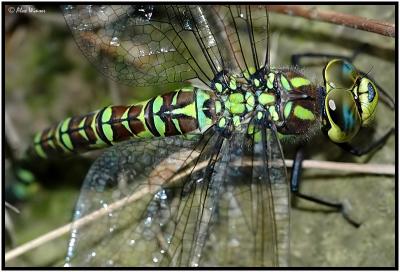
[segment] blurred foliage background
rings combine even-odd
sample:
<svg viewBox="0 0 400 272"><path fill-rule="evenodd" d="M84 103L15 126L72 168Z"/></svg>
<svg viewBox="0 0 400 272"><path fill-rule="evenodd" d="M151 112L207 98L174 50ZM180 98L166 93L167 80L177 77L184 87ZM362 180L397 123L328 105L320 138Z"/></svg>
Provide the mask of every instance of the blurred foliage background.
<svg viewBox="0 0 400 272"><path fill-rule="evenodd" d="M101 75L83 56L76 45L58 7L53 5L42 5L35 8L47 11L42 14L11 14L5 10L5 126L6 140L5 185L10 186L16 179L12 168L16 165L24 165L34 173L36 182L32 184L26 197L18 198L18 194L7 194L8 201L20 210L18 214L6 208L7 250L20 245L69 222L83 180L92 162L102 151L92 152L79 157L71 157L48 161L21 161L34 133L69 116L80 115L111 104L128 104L146 99L167 90L121 86ZM312 170L304 170L302 191L336 200L348 200L352 205L352 215L363 223L357 230L349 224L337 213L322 213L317 205L301 202L302 209L292 209L292 266L393 266L395 262L395 188L394 177L386 176L354 174ZM355 60L355 65L373 76L391 96L395 97L395 39L363 31L286 15L270 13L271 42L271 64L280 67L290 66L290 54L308 52L338 54L348 56L365 43L371 45ZM316 137L308 150L308 157L323 160L394 164L395 137L393 135L383 148L371 155L355 158L331 144L324 137ZM61 266L66 252L68 236L66 235L6 263L6 266ZM395 6L365 6L317 6L322 10L332 10L395 23ZM378 137L394 124L394 113L380 103L372 136L363 136L359 140L364 143ZM308 61L305 73L316 82L322 83L322 69L324 62ZM285 148L287 158L293 158L293 146Z"/></svg>

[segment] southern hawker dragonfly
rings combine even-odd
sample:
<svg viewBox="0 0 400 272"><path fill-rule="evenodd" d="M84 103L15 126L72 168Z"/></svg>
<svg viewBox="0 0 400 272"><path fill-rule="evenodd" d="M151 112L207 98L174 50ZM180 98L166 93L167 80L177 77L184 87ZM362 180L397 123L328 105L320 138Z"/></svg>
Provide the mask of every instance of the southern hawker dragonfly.
<svg viewBox="0 0 400 272"><path fill-rule="evenodd" d="M85 181L75 214L76 222L95 211L103 211L102 215L83 226L76 226L72 233L68 249L67 265L104 266L203 266L226 265L257 266L287 266L289 258L289 186L280 143L288 135L313 135L308 132L319 128L321 118L325 132L332 140L340 143L347 142L357 133L360 126L372 116L378 95L376 85L346 60L334 60L326 66L324 77L325 86L317 87L299 71L292 68L274 68L270 63L269 50L271 46L266 8L257 6L216 6L208 9L200 6L141 6L131 7L65 6L64 10L65 18L81 49L92 63L105 74L122 83L141 86L164 85L189 81L195 87L183 86L177 90L131 106L107 107L91 114L66 120L37 136L35 142L37 153L43 157L60 152L66 153L107 146L130 137L138 138L117 144L98 159L91 169ZM328 112L340 107L339 99L349 104L344 124L347 133L332 132L332 123L339 117ZM346 97L333 98L341 88ZM324 98L326 90L332 95L330 101ZM355 95L361 100L362 109L354 100Z"/></svg>

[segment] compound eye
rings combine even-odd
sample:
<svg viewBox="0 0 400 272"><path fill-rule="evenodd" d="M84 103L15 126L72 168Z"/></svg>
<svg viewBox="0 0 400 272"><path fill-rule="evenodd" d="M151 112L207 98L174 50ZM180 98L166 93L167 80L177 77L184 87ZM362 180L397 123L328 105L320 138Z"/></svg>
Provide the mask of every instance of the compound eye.
<svg viewBox="0 0 400 272"><path fill-rule="evenodd" d="M352 89L355 83L358 76L358 72L352 64L342 59L334 59L329 62L325 67L323 76L324 76L326 91L329 92L334 89L342 89L347 90Z"/></svg>
<svg viewBox="0 0 400 272"><path fill-rule="evenodd" d="M325 99L325 109L327 117L331 127L328 131L328 135L330 139L334 142L339 143L348 142L356 135L359 130L361 126L361 118L355 101L353 95L351 91L337 90L333 90L328 93Z"/></svg>
<svg viewBox="0 0 400 272"><path fill-rule="evenodd" d="M378 102L378 92L376 87L374 83L369 79L365 77L360 80L360 82L357 90L357 94L360 102L361 112L361 117L363 122L363 126L365 126L369 124L374 118Z"/></svg>

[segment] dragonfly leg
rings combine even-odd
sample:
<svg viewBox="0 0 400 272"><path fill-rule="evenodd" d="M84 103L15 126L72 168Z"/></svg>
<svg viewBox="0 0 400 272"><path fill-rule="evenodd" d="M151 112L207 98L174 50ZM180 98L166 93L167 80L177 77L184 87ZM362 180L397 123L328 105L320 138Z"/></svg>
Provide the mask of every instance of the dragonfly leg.
<svg viewBox="0 0 400 272"><path fill-rule="evenodd" d="M393 127L387 131L383 136L366 146L364 147L357 147L353 146L349 143L337 143L338 146L354 155L359 156L365 155L366 154L372 151L372 150L379 149L384 145L391 134L395 132L395 128Z"/></svg>
<svg viewBox="0 0 400 272"><path fill-rule="evenodd" d="M348 211L348 205L345 205L345 203L328 201L321 198L305 194L299 192L299 186L301 175L302 166L302 162L304 159L304 152L302 147L297 149L295 158L293 164L291 175L290 185L291 191L295 198L292 198L292 204L295 208L297 205L297 198L301 198L318 204L332 208L336 211L341 213L344 218L352 225L358 228L361 224L356 221L349 216Z"/></svg>
<svg viewBox="0 0 400 272"><path fill-rule="evenodd" d="M321 205L333 208L338 212L340 212L342 215L346 220L348 222L352 225L357 228L362 224L353 219L351 217L348 213L349 208L347 207L349 206L342 202L333 202L322 199L318 197L308 195L300 193L301 192L295 192L294 194L296 197L304 199Z"/></svg>
<svg viewBox="0 0 400 272"><path fill-rule="evenodd" d="M352 62L353 58L351 57L344 56L340 55L329 54L317 53L303 53L299 54L293 54L291 57L291 61L292 65L297 66L303 66L300 64L300 60L306 58L323 58L334 59L338 58L348 60L346 61Z"/></svg>
<svg viewBox="0 0 400 272"><path fill-rule="evenodd" d="M333 54L319 53L310 53L292 54L291 59L292 65L299 66L300 66L300 59L307 58L324 58L333 59L337 58L344 59L350 62L353 62L358 55L363 52L367 50L368 47L370 47L367 43L363 43L362 45L356 48L351 56L346 56Z"/></svg>

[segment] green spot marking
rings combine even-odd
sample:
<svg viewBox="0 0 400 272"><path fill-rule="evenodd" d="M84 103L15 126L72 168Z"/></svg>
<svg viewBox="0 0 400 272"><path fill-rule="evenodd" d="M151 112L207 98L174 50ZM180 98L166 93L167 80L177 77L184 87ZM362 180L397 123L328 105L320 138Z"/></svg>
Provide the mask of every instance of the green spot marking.
<svg viewBox="0 0 400 272"><path fill-rule="evenodd" d="M260 81L258 79L254 79L253 82L256 87L259 87L260 85Z"/></svg>
<svg viewBox="0 0 400 272"><path fill-rule="evenodd" d="M138 106L141 105L141 111L137 118L140 122L141 121L145 129L145 130L138 133L137 136L141 138L149 138L154 136L152 134L147 127L145 120L144 113L145 108L149 101L145 101L137 104Z"/></svg>
<svg viewBox="0 0 400 272"><path fill-rule="evenodd" d="M285 91L289 91L292 90L292 89L288 81L284 75L282 73L280 77L281 83L282 85L285 90Z"/></svg>
<svg viewBox="0 0 400 272"><path fill-rule="evenodd" d="M257 112L257 119L260 120L261 120L263 116L262 112L258 111L260 112Z"/></svg>
<svg viewBox="0 0 400 272"><path fill-rule="evenodd" d="M200 89L195 89L195 94L196 100L195 98L196 103L197 113L197 118L200 132L201 131L202 131L210 125L212 124L212 120L206 116L203 110L205 102L210 99L210 95L207 92Z"/></svg>
<svg viewBox="0 0 400 272"><path fill-rule="evenodd" d="M152 109L154 114L155 114L159 113L163 104L163 100L161 96L157 96L154 100L153 105L153 109Z"/></svg>
<svg viewBox="0 0 400 272"><path fill-rule="evenodd" d="M72 118L69 118L65 120L61 123L61 135L62 141L61 146L65 145L65 149L66 148L69 150L67 151L73 150L73 147L70 136L69 137L68 130L69 123L71 119Z"/></svg>
<svg viewBox="0 0 400 272"><path fill-rule="evenodd" d="M244 104L233 104L230 108L230 112L233 114L241 114L245 113L245 111L246 109Z"/></svg>
<svg viewBox="0 0 400 272"><path fill-rule="evenodd" d="M155 127L158 132L162 137L165 136L165 124L161 118L157 115L154 115L153 119L154 121Z"/></svg>
<svg viewBox="0 0 400 272"><path fill-rule="evenodd" d="M196 108L194 103L191 103L181 108L177 108L172 110L172 113L176 115L181 114L185 114L183 115L189 116L193 118L196 118Z"/></svg>
<svg viewBox="0 0 400 272"><path fill-rule="evenodd" d="M299 105L296 105L294 109L294 115L298 118L304 120L314 120L315 118L314 114L309 110Z"/></svg>
<svg viewBox="0 0 400 272"><path fill-rule="evenodd" d="M251 123L248 127L247 132L250 136L252 134L254 133L254 125L252 124Z"/></svg>
<svg viewBox="0 0 400 272"><path fill-rule="evenodd" d="M232 104L236 103L237 104L243 103L244 102L244 98L242 94L240 93L234 93L229 95L229 100Z"/></svg>
<svg viewBox="0 0 400 272"><path fill-rule="evenodd" d="M103 133L109 142L113 142L113 135L112 126L109 124L107 123L111 120L112 114L112 109L111 107L107 107L103 112L101 118L102 125L101 130L102 128Z"/></svg>
<svg viewBox="0 0 400 272"><path fill-rule="evenodd" d="M267 105L275 103L275 96L271 94L265 93L261 93L259 96L258 100L260 104L264 106Z"/></svg>
<svg viewBox="0 0 400 272"><path fill-rule="evenodd" d="M47 159L47 156L42 147L40 143L40 141L42 133L37 133L34 138L34 148L36 152L37 155L45 159L46 157Z"/></svg>
<svg viewBox="0 0 400 272"><path fill-rule="evenodd" d="M55 138L53 136L54 134L58 137L57 135L58 129L55 133L54 129L51 129L47 134L46 136L47 142L53 149L57 149L56 148L54 140Z"/></svg>
<svg viewBox="0 0 400 272"><path fill-rule="evenodd" d="M222 105L220 101L218 100L216 100L215 103L215 108L216 114L219 114L220 113L222 109Z"/></svg>
<svg viewBox="0 0 400 272"><path fill-rule="evenodd" d="M247 104L249 107L253 108L255 104L255 100L254 95L250 92L246 92L245 97Z"/></svg>
<svg viewBox="0 0 400 272"><path fill-rule="evenodd" d="M175 127L179 132L179 134L183 134L181 130L179 125L179 121L177 119L173 118L172 117L172 122L173 122Z"/></svg>
<svg viewBox="0 0 400 272"><path fill-rule="evenodd" d="M161 108L163 104L163 100L161 96L157 96L154 100L153 105L153 118L154 124L156 129L160 135L161 136L165 136L165 124L161 118L157 115L161 110Z"/></svg>
<svg viewBox="0 0 400 272"><path fill-rule="evenodd" d="M273 87L273 83L275 78L275 74L274 73L270 73L268 74L267 83L267 87L270 89L274 88Z"/></svg>
<svg viewBox="0 0 400 272"><path fill-rule="evenodd" d="M236 90L237 88L236 79L235 77L231 77L230 79L229 86L231 90Z"/></svg>
<svg viewBox="0 0 400 272"><path fill-rule="evenodd" d="M257 143L261 141L262 137L261 132L258 130L254 135L254 141Z"/></svg>
<svg viewBox="0 0 400 272"><path fill-rule="evenodd" d="M88 141L89 140L85 132L84 126L85 126L86 117L84 118L83 118L79 125L79 129L78 131L81 136L86 140Z"/></svg>
<svg viewBox="0 0 400 272"><path fill-rule="evenodd" d="M249 67L243 74L246 79L250 79L250 76L256 72L256 71L255 67Z"/></svg>
<svg viewBox="0 0 400 272"><path fill-rule="evenodd" d="M226 119L227 118L224 117L220 118L220 119L218 123L218 125L220 128L224 128L226 124Z"/></svg>
<svg viewBox="0 0 400 272"><path fill-rule="evenodd" d="M112 126L109 124L102 124L102 129L103 133L109 142L113 142L113 133Z"/></svg>
<svg viewBox="0 0 400 272"><path fill-rule="evenodd" d="M278 121L279 119L278 112L277 114L276 110L274 106L270 106L269 109L268 109L273 121Z"/></svg>
<svg viewBox="0 0 400 272"><path fill-rule="evenodd" d="M310 81L308 79L301 77L295 77L291 79L290 80L290 81L293 87L296 88L303 86L305 86L310 85Z"/></svg>
<svg viewBox="0 0 400 272"><path fill-rule="evenodd" d="M218 92L222 92L223 91L222 86L222 84L220 83L216 83L215 85L216 89Z"/></svg>
<svg viewBox="0 0 400 272"><path fill-rule="evenodd" d="M128 116L129 111L132 106L129 106L126 110L121 117L122 120L125 120L121 122L123 123L122 124L127 130L131 132L131 134L133 134L129 126Z"/></svg>
<svg viewBox="0 0 400 272"><path fill-rule="evenodd" d="M233 123L235 127L237 127L241 124L240 117L236 115L236 116L233 117Z"/></svg>
<svg viewBox="0 0 400 272"><path fill-rule="evenodd" d="M286 103L284 110L284 115L285 119L287 119L291 112L293 104L293 102L289 101L291 102Z"/></svg>

